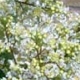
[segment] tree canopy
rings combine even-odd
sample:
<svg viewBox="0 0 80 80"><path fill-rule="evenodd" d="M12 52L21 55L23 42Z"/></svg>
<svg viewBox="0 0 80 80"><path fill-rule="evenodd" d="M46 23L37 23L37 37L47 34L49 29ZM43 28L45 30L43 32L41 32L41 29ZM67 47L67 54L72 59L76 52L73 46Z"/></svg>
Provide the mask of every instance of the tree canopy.
<svg viewBox="0 0 80 80"><path fill-rule="evenodd" d="M64 6L62 1L60 0L0 0L0 77L1 75L0 80L79 80L80 78L80 33L80 15L77 13L72 13Z"/></svg>

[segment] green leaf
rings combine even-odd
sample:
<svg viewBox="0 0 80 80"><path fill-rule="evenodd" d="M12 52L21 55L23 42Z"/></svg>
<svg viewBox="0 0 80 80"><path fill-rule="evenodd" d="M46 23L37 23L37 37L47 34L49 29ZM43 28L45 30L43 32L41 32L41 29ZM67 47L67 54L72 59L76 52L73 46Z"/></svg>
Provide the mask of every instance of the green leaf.
<svg viewBox="0 0 80 80"><path fill-rule="evenodd" d="M4 28L2 27L0 27L0 39L3 39L4 37Z"/></svg>
<svg viewBox="0 0 80 80"><path fill-rule="evenodd" d="M42 11L43 10L39 7L37 7L33 10L33 14L34 16L38 16L39 17L41 15Z"/></svg>

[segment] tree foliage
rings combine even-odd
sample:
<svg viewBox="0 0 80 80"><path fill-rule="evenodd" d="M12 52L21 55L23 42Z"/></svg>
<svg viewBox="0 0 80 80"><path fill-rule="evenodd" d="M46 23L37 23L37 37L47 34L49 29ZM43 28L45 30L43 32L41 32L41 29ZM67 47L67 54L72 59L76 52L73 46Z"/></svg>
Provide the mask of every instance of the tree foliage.
<svg viewBox="0 0 80 80"><path fill-rule="evenodd" d="M79 80L80 78L80 54L80 15L76 13L72 13L65 7L61 1L57 0L0 0L0 69L6 76L1 77L1 73L0 72L1 80L74 80Z"/></svg>

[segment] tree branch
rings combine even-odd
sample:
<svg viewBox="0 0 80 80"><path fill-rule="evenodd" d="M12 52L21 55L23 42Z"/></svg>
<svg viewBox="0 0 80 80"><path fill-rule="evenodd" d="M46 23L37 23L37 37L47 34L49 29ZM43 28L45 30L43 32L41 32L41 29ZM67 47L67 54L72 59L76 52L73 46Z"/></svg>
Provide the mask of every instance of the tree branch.
<svg viewBox="0 0 80 80"><path fill-rule="evenodd" d="M26 2L20 2L22 1L15 0L15 2L22 4L28 5L34 7L36 7L36 5L32 3L29 3L25 1Z"/></svg>
<svg viewBox="0 0 80 80"><path fill-rule="evenodd" d="M29 6L36 7L38 6L33 3L31 3L24 1L26 2L20 2L22 1L15 0L15 2L22 4L28 5ZM46 11L46 10L50 10L51 8L44 6L46 7L41 7L42 9Z"/></svg>
<svg viewBox="0 0 80 80"><path fill-rule="evenodd" d="M10 43L9 39L8 28L9 27L5 27L5 33L8 43ZM16 60L14 56L14 52L11 47L10 45L9 47L11 52L14 60L15 64L17 64Z"/></svg>

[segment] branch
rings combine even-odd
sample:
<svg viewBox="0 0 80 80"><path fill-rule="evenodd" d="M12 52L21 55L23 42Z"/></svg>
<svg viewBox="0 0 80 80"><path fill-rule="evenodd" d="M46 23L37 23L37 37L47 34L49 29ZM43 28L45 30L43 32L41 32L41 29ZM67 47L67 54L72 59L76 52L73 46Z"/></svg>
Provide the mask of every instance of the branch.
<svg viewBox="0 0 80 80"><path fill-rule="evenodd" d="M17 64L16 60L14 56L14 52L11 46L10 45L10 49L14 60L15 64Z"/></svg>
<svg viewBox="0 0 80 80"><path fill-rule="evenodd" d="M25 1L26 2L20 2L22 1L15 0L15 2L22 4L28 5L34 7L36 7L36 5L32 3L29 3Z"/></svg>
<svg viewBox="0 0 80 80"><path fill-rule="evenodd" d="M5 33L7 40L8 43L10 43L9 39L10 37L8 33L8 28L6 26L5 31ZM14 56L14 52L11 47L10 45L9 47L11 52L14 60L15 64L17 64L16 60Z"/></svg>
<svg viewBox="0 0 80 80"><path fill-rule="evenodd" d="M36 7L38 6L33 3L31 3L24 1L26 2L20 2L22 1L15 0L15 2L22 4L28 5L29 6ZM41 7L42 9L46 11L46 10L50 10L52 8L46 7Z"/></svg>

